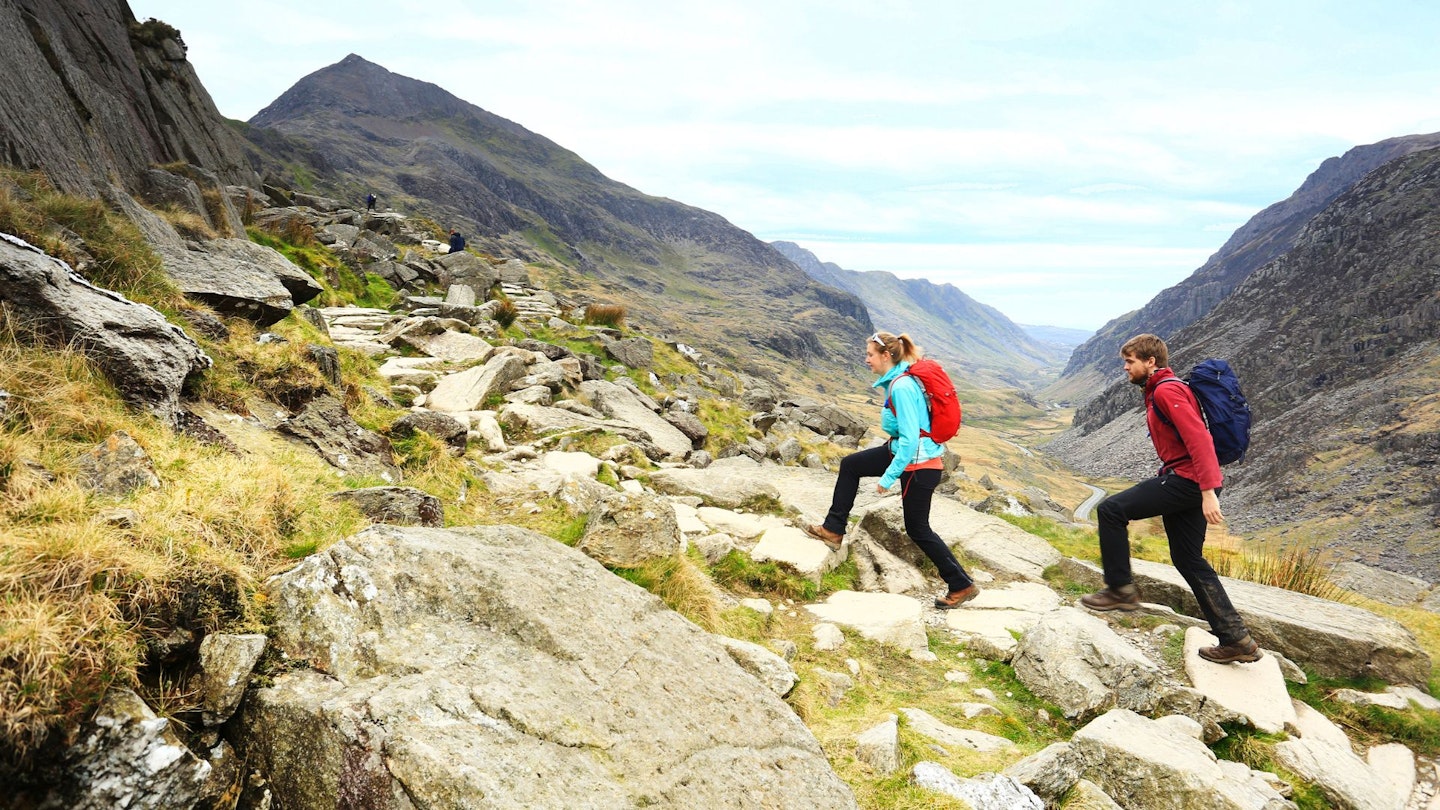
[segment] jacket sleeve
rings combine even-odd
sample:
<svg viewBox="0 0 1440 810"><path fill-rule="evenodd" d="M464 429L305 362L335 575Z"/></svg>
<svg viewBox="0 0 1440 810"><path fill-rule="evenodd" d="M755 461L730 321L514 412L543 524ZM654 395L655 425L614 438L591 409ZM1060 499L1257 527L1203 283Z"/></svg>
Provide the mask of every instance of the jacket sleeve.
<svg viewBox="0 0 1440 810"><path fill-rule="evenodd" d="M1220 488L1223 480L1212 437L1203 420L1198 403L1187 385L1158 385L1152 395L1155 407L1162 409L1179 434L1184 451L1188 455L1195 479L1201 490Z"/></svg>
<svg viewBox="0 0 1440 810"><path fill-rule="evenodd" d="M926 406L920 384L914 378L902 375L891 383L890 397L895 407L895 415L899 434L891 443L893 458L879 482L881 486L888 488L894 485L906 468L916 458L919 447L920 433L920 414L925 412Z"/></svg>

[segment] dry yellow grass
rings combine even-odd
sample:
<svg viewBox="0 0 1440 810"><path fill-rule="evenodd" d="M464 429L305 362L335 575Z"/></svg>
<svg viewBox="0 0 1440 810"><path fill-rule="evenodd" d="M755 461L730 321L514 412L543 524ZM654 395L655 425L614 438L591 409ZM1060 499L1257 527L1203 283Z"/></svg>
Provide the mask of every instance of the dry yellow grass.
<svg viewBox="0 0 1440 810"><path fill-rule="evenodd" d="M364 524L352 506L329 503L328 494L342 486L333 471L312 453L282 442L255 445L238 456L179 435L148 417L129 412L84 357L70 350L25 346L12 331L0 334L0 388L12 394L0 430L0 764L14 764L57 744L104 689L113 684L135 685L146 662L147 643L181 625L196 631L258 627L250 595L264 576L290 564L292 556L330 543ZM75 460L115 430L126 430L147 452L165 486L122 497L103 497L83 491L74 479ZM129 526L104 519L102 512L115 506L132 510L138 518Z"/></svg>

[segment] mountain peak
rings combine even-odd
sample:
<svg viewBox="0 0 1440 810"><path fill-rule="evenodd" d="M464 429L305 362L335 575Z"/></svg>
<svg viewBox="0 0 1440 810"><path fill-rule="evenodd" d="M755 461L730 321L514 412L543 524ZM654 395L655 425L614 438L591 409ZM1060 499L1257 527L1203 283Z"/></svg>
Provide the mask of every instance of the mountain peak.
<svg viewBox="0 0 1440 810"><path fill-rule="evenodd" d="M331 110L349 116L370 116L400 120L418 117L443 117L459 115L490 116L483 110L460 99L437 85L403 76L352 53L337 63L322 68L304 77L273 102L249 120L253 126L272 127L318 109Z"/></svg>

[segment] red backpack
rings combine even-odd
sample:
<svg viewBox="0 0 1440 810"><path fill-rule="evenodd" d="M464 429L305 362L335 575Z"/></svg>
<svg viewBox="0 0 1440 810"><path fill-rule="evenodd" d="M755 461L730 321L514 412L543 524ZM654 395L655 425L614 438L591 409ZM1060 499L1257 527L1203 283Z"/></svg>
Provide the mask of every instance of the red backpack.
<svg viewBox="0 0 1440 810"><path fill-rule="evenodd" d="M911 375L920 383L926 397L931 420L930 431L921 430L921 435L931 438L934 442L942 444L956 435L961 424L962 410L955 387L948 375L938 361L923 358L913 363L901 376ZM893 399L886 399L893 414L895 410Z"/></svg>

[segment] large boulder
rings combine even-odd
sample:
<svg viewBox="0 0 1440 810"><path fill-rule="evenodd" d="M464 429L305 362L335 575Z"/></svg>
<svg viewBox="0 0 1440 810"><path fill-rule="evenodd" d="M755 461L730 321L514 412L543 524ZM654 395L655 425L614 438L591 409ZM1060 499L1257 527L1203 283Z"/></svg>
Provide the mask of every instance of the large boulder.
<svg viewBox="0 0 1440 810"><path fill-rule="evenodd" d="M589 512L585 532L578 545L579 549L609 567L636 567L649 560L674 556L681 551L683 542L674 509L668 501L657 495L642 492L638 493L617 492L596 502Z"/></svg>
<svg viewBox="0 0 1440 810"><path fill-rule="evenodd" d="M602 380L587 380L579 386L580 395L595 408L610 418L630 424L645 434L651 442L671 458L682 459L693 449L691 439L656 413L654 409L632 391L621 385Z"/></svg>
<svg viewBox="0 0 1440 810"><path fill-rule="evenodd" d="M238 743L288 810L333 809L339 799L372 808L457 807L854 808L856 802L802 722L782 700L741 668L713 637L579 552L529 530L504 525L447 530L376 526L313 556L266 586L275 611L274 642L291 661L312 667L280 674L245 702L236 728Z"/></svg>
<svg viewBox="0 0 1440 810"><path fill-rule="evenodd" d="M1425 685L1430 677L1431 661L1413 634L1400 623L1360 608L1275 587L1222 577L1223 586L1254 637L1264 647L1281 653L1289 659L1308 666L1322 676L1337 678L1379 678L1391 683ZM1138 559L1132 561L1133 574L1144 600L1160 603L1191 616L1203 616L1187 583L1173 566ZM1095 587L1104 587L1099 567L1088 563L1067 559L1066 567L1068 575Z"/></svg>
<svg viewBox="0 0 1440 810"><path fill-rule="evenodd" d="M165 271L186 295L210 306L222 314L246 318L261 326L268 326L286 317L295 306L311 300L323 290L316 281L274 249L239 239L219 239L198 243L189 243L186 249L176 250L168 246L156 247Z"/></svg>
<svg viewBox="0 0 1440 810"><path fill-rule="evenodd" d="M1083 775L1123 807L1136 808L1172 807L1199 810L1282 810L1294 808L1263 777L1242 764L1220 760L1203 742L1170 718L1151 720L1124 709L1113 709L1076 732L1071 741L1075 756L1081 761Z"/></svg>
<svg viewBox="0 0 1440 810"><path fill-rule="evenodd" d="M1022 638L1011 661L1017 678L1036 694L1057 704L1068 717L1084 720L1115 707L1147 713L1157 708L1166 690L1164 678L1157 666L1113 631L1105 621L1075 608L1060 608L1042 615L1039 620Z"/></svg>
<svg viewBox="0 0 1440 810"><path fill-rule="evenodd" d="M47 334L57 342L75 345L102 370L127 402L172 423L178 418L180 391L186 379L210 367L211 362L192 338L153 308L130 301L116 293L92 285L66 265L12 235L0 234L0 301L10 306L19 324Z"/></svg>

